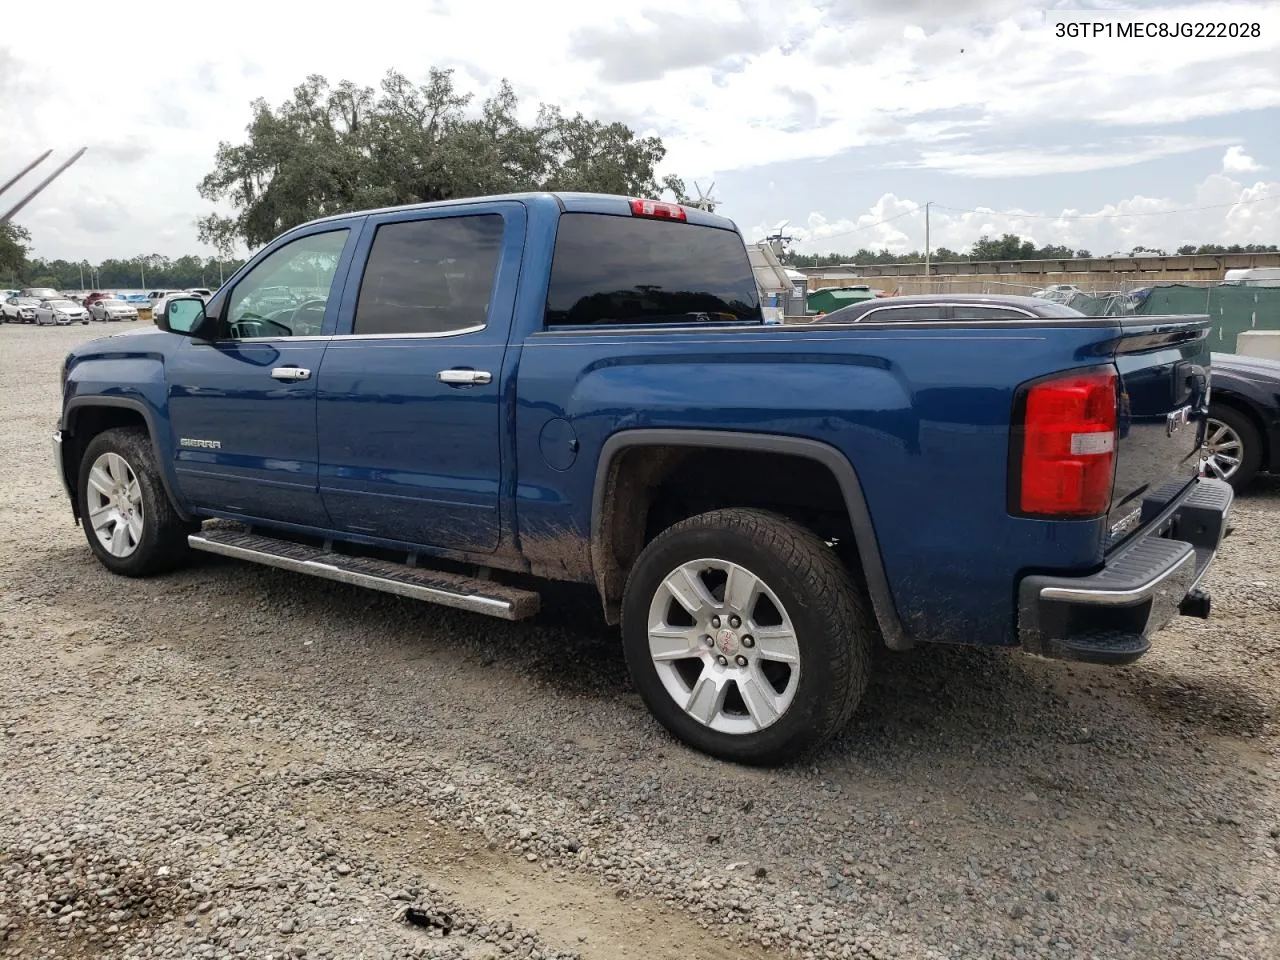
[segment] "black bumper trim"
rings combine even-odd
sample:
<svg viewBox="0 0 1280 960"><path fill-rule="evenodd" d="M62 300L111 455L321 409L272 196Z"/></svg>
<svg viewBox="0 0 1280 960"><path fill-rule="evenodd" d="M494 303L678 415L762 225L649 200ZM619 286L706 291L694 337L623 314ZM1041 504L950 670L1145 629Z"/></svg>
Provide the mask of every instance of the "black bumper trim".
<svg viewBox="0 0 1280 960"><path fill-rule="evenodd" d="M1199 477L1171 498L1163 489L1143 503L1143 519L1148 521L1142 532L1108 557L1102 570L1087 576L1029 575L1020 582L1018 594L1019 640L1027 651L1052 658L1112 664L1133 662L1150 649L1150 637L1183 611L1208 610L1208 599L1198 587L1213 560L1226 531L1234 494L1228 483ZM1194 590L1203 603L1183 603Z"/></svg>

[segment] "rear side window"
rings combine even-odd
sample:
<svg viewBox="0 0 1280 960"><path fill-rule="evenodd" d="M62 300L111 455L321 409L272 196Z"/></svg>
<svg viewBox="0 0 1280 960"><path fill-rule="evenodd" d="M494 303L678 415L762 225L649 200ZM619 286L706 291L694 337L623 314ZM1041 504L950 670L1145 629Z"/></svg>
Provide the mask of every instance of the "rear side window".
<svg viewBox="0 0 1280 960"><path fill-rule="evenodd" d="M699 322L763 323L758 290L742 237L729 230L642 218L568 212L560 217L550 280L545 321L547 326L582 326L616 324L687 324Z"/></svg>
<svg viewBox="0 0 1280 960"><path fill-rule="evenodd" d="M1027 314L1011 309L994 307L961 305L958 304L952 307L952 317L956 320L1023 320L1030 319Z"/></svg>
<svg viewBox="0 0 1280 960"><path fill-rule="evenodd" d="M481 328L485 325L501 249L504 219L495 213L469 216L447 217L382 224L377 229L361 285L352 332L357 335L445 334Z"/></svg>

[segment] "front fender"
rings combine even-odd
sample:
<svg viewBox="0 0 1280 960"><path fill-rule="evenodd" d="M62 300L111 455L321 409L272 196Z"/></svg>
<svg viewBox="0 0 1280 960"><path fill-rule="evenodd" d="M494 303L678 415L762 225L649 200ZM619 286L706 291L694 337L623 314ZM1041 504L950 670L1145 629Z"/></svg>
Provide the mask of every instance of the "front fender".
<svg viewBox="0 0 1280 960"><path fill-rule="evenodd" d="M92 411L128 411L138 415L147 429L163 486L178 515L184 520L192 519L177 495L178 487L170 449L170 433L167 415L167 393L162 358L153 355L124 353L90 358L70 358L63 389L64 400L60 428L63 437L61 463L64 480L74 492L78 479L78 452L83 450L88 440L83 434L83 426L92 420ZM79 520L77 499L73 494L73 510Z"/></svg>

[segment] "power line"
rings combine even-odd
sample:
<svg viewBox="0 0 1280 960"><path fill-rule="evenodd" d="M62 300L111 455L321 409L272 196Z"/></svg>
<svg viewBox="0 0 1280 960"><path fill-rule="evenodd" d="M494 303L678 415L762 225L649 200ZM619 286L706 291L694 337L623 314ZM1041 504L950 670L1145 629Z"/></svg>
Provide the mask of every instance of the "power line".
<svg viewBox="0 0 1280 960"><path fill-rule="evenodd" d="M802 242L808 243L819 242L860 232L901 218L921 211L924 207L917 207L902 213L868 224L837 233L811 238Z"/></svg>
<svg viewBox="0 0 1280 960"><path fill-rule="evenodd" d="M958 208L935 202L934 205L953 212L972 213L1006 217L1014 219L1035 219L1040 220L1069 221L1106 220L1134 217L1165 216L1214 209L1226 208L1273 199L1269 195L1235 202L1172 210L1110 214L1067 216L1036 215L1016 212Z"/></svg>

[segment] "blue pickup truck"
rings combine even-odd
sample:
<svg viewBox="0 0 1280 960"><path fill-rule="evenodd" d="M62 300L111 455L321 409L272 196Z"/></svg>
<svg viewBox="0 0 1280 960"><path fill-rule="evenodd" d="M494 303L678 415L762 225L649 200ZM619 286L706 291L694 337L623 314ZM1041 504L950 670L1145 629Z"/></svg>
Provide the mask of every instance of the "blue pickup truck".
<svg viewBox="0 0 1280 960"><path fill-rule="evenodd" d="M151 329L85 342L65 359L55 461L90 548L111 572L134 577L164 572L200 550L514 620L537 614L540 580L593 584L621 639L635 686L658 720L682 741L717 757L761 765L785 761L833 734L849 719L865 689L874 645L900 650L926 643L1016 645L1039 655L1105 663L1131 663L1174 615L1209 616L1201 579L1227 530L1233 490L1199 471L1210 378L1207 318L1051 318L767 326L742 235L730 220L679 205L601 195L540 193L453 201L327 217L289 230L261 250L211 299L174 297Z"/></svg>

